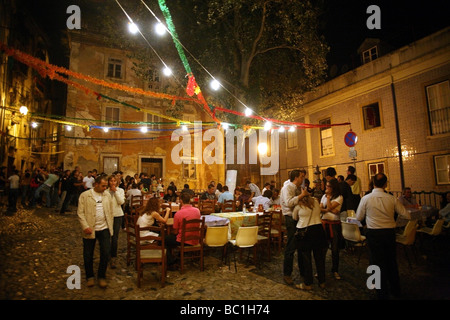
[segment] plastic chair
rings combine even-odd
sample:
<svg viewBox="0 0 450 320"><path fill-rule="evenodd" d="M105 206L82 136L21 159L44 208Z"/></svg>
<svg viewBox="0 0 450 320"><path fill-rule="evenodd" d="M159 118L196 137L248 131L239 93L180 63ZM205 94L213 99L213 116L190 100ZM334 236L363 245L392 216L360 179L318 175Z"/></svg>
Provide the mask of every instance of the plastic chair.
<svg viewBox="0 0 450 320"><path fill-rule="evenodd" d="M351 244L354 247L359 247L361 248L366 246L366 237L362 235L361 235L358 224L352 224L354 223L341 222L342 230L342 234L347 244ZM358 265L359 263L362 252L362 250L361 249L358 258Z"/></svg>
<svg viewBox="0 0 450 320"><path fill-rule="evenodd" d="M143 277L143 268L144 264L154 263L160 265L161 265L161 284L163 288L165 285L165 281L167 268L165 242L165 227L163 226L157 227L153 226L141 228L137 223L136 226L136 236L137 268L137 282L139 289L141 286L141 281ZM139 235L143 231L150 231L155 233L159 236L150 235L142 237Z"/></svg>
<svg viewBox="0 0 450 320"><path fill-rule="evenodd" d="M254 259L256 265L256 245L258 241L258 226L252 226L250 227L239 227L235 239L230 239L229 242L234 248L236 247L240 249L250 248L254 248ZM233 251L235 270L237 272L235 249Z"/></svg>
<svg viewBox="0 0 450 320"><path fill-rule="evenodd" d="M434 237L434 238L439 235L441 234L444 222L444 219L440 218L442 219L438 219L434 225L433 228L425 227L423 227L417 230L417 232L424 233Z"/></svg>
<svg viewBox="0 0 450 320"><path fill-rule="evenodd" d="M403 233L404 234L396 235L396 243L404 247L405 255L408 261L409 267L412 268L411 262L408 255L407 251L407 247L410 247L414 249L417 227L418 227L417 220L412 220L407 223L407 224ZM416 260L417 262L417 257Z"/></svg>
<svg viewBox="0 0 450 320"><path fill-rule="evenodd" d="M228 242L228 233L229 229L228 225L224 225L226 226L207 227L204 242L204 244L208 246L209 247L214 248L223 247L222 256L222 262L225 256L226 258L226 249Z"/></svg>
<svg viewBox="0 0 450 320"><path fill-rule="evenodd" d="M205 229L205 216L200 219L193 219L189 220L183 219L181 229L180 256L180 272L183 273L184 271L184 264L186 259L191 259L200 258L200 270L203 271L203 256ZM185 241L194 241L199 243L196 245L190 245ZM187 256L186 253L190 253Z"/></svg>

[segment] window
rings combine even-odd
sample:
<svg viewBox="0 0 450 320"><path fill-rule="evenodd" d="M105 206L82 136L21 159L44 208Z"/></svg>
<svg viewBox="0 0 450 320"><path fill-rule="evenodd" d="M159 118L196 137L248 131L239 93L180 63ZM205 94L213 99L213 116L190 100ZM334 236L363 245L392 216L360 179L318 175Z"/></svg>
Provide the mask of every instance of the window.
<svg viewBox="0 0 450 320"><path fill-rule="evenodd" d="M431 135L441 134L450 132L450 99L449 80L435 84L426 87L427 104L430 124Z"/></svg>
<svg viewBox="0 0 450 320"><path fill-rule="evenodd" d="M288 131L284 131L286 132L287 140L287 148L290 149L294 149L298 147L298 143L297 139L298 135L298 131L296 130L292 132Z"/></svg>
<svg viewBox="0 0 450 320"><path fill-rule="evenodd" d="M333 155L334 153L333 137L332 132L332 128L330 127L322 127L324 128L320 128L320 132L321 152L321 156L326 156ZM331 124L331 120L332 119L328 118L327 119L321 120L320 119L319 124L323 125L327 124Z"/></svg>
<svg viewBox="0 0 450 320"><path fill-rule="evenodd" d="M196 179L196 165L193 163L188 164L182 163L182 170L183 178L186 179ZM193 162L192 159L191 162Z"/></svg>
<svg viewBox="0 0 450 320"><path fill-rule="evenodd" d="M380 110L378 102L365 106L362 108L363 116L364 130L367 130L379 127L381 127L381 119Z"/></svg>
<svg viewBox="0 0 450 320"><path fill-rule="evenodd" d="M105 125L110 126L118 126L120 125L119 120L120 122L120 108L116 107L106 107L105 110L105 119L103 120L107 121L105 124Z"/></svg>
<svg viewBox="0 0 450 320"><path fill-rule="evenodd" d="M162 122L162 119L158 116L151 114L145 114L145 122L151 123L156 122ZM149 124L146 126L150 129L159 129L162 127L161 124Z"/></svg>
<svg viewBox="0 0 450 320"><path fill-rule="evenodd" d="M367 50L362 53L363 64L370 62L374 60L378 57L377 47L376 46Z"/></svg>
<svg viewBox="0 0 450 320"><path fill-rule="evenodd" d="M150 69L149 72L149 83L148 85L149 89L159 89L160 87L160 74L158 70L154 69Z"/></svg>
<svg viewBox="0 0 450 320"><path fill-rule="evenodd" d="M448 155L444 155L436 156L434 157L435 171L436 181L437 185L450 184L450 154L446 154Z"/></svg>
<svg viewBox="0 0 450 320"><path fill-rule="evenodd" d="M385 164L384 162L380 162L378 163L372 163L368 164L369 176L369 181L371 181L374 176L379 173L385 173Z"/></svg>
<svg viewBox="0 0 450 320"><path fill-rule="evenodd" d="M122 61L123 60L110 58L108 61L107 77L119 79L122 79Z"/></svg>
<svg viewBox="0 0 450 320"><path fill-rule="evenodd" d="M113 173L114 172L119 170L119 158L117 157L105 157L107 156L103 157L103 172L104 172L109 175Z"/></svg>

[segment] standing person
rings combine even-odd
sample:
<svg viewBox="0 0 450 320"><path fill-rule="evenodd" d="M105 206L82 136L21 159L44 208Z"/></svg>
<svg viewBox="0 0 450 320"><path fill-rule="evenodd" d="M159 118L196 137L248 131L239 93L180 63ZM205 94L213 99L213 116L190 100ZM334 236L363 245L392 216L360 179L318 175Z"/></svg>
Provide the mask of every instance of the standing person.
<svg viewBox="0 0 450 320"><path fill-rule="evenodd" d="M253 183L249 180L247 180L246 183L251 192L250 199L252 199L253 197L262 196L261 191L257 185Z"/></svg>
<svg viewBox="0 0 450 320"><path fill-rule="evenodd" d="M17 202L19 194L20 179L18 170L14 170L13 174L8 178L9 183L8 202L8 212L13 213L17 212Z"/></svg>
<svg viewBox="0 0 450 320"><path fill-rule="evenodd" d="M355 167L351 166L348 166L347 172L347 176L350 175L355 175L356 179L356 180L352 186L351 187L352 192L355 196L359 196L360 198L361 190L361 180L360 178L356 176L356 171Z"/></svg>
<svg viewBox="0 0 450 320"><path fill-rule="evenodd" d="M118 239L121 227L122 227L124 217L124 213L122 209L122 205L125 201L125 194L123 189L117 186L117 182L116 177L113 175L108 178L108 191L111 195L114 219L113 224L113 233L111 239L111 256L110 265L112 269L116 269L116 264L118 244Z"/></svg>
<svg viewBox="0 0 450 320"><path fill-rule="evenodd" d="M181 193L180 197L181 207L179 211L174 215L174 221L172 231L172 233L166 236L165 243L168 249L167 252L167 259L168 265L172 265L175 263L176 259L172 252L173 248L180 245L181 241L182 223L183 219L189 220L196 219L200 219L201 215L198 208L194 207L190 204L190 197L188 193ZM189 240L185 242L190 245L197 245L199 241L193 240ZM186 235L187 237L189 233L187 231ZM199 227L197 226L191 226L194 227Z"/></svg>
<svg viewBox="0 0 450 320"><path fill-rule="evenodd" d="M66 191L66 195L63 203L60 210L60 215L64 215L67 210L69 205L74 198L78 196L78 186L82 186L82 182L79 182L78 177L79 173L78 170L74 170L70 175L66 185L67 190Z"/></svg>
<svg viewBox="0 0 450 320"><path fill-rule="evenodd" d="M31 179L31 175L28 169L26 169L25 172L20 180L20 187L22 196L21 197L21 203L24 208L25 208L27 204L26 202L29 197L30 187Z"/></svg>
<svg viewBox="0 0 450 320"><path fill-rule="evenodd" d="M361 199L360 194L352 194L352 196L351 200L347 202L347 210L352 210L356 212L358 206ZM346 178L345 181L350 187L354 186L357 181L357 177L353 174L349 174Z"/></svg>
<svg viewBox="0 0 450 320"><path fill-rule="evenodd" d="M306 175L306 170L291 170L289 181L285 182L281 191L280 195L282 211L285 219L287 234L287 241L284 253L283 272L285 282L290 285L293 284L292 278L294 255L297 248L296 245L295 236L297 221L292 218L292 212L297 203L306 196L309 195L306 189L302 189L300 194L299 188L302 184L303 180ZM301 257L298 257L298 264L301 271L303 270ZM301 274L303 276L302 271Z"/></svg>
<svg viewBox="0 0 450 320"><path fill-rule="evenodd" d="M370 265L376 265L380 268L381 274L381 287L377 291L378 299L387 299L389 296L389 291L396 297L400 296L401 291L396 252L396 237L395 233L396 223L394 217L395 212L405 219L411 220L410 214L405 208L394 196L384 192L387 185L387 179L386 175L382 173L378 173L373 177L374 187L372 192L362 198L355 217L361 222L365 217L367 227L366 236L370 254Z"/></svg>
<svg viewBox="0 0 450 320"><path fill-rule="evenodd" d="M350 203L353 201L353 194L351 190L351 187L344 181L342 182L338 182L340 193L343 197L343 201L340 212L346 211L349 205L351 207L354 206ZM336 179L336 171L333 167L329 167L326 169L325 176L325 185L327 180L328 181L332 179Z"/></svg>
<svg viewBox="0 0 450 320"><path fill-rule="evenodd" d="M93 184L95 181L95 179L92 174L92 171L88 171L88 175L83 178L83 185L85 190L88 190L93 188Z"/></svg>
<svg viewBox="0 0 450 320"><path fill-rule="evenodd" d="M331 246L332 256L332 267L331 271L336 281L341 279L339 272L339 254L341 241L343 241L342 230L340 218L340 214L343 201L343 197L340 193L339 182L335 179L330 179L326 184L326 190L321 200L320 205L322 216L322 223L326 233L327 239Z"/></svg>
<svg viewBox="0 0 450 320"><path fill-rule="evenodd" d="M327 245L325 233L320 218L320 208L318 200L312 196L306 196L300 200L294 209L293 214L298 216L298 221L296 227L296 234L297 250L298 256L301 256L304 270L299 270L303 273L304 283L295 286L296 288L304 290L311 290L313 281L313 273L311 253L313 253L320 288L325 288L325 265L326 253L325 249Z"/></svg>
<svg viewBox="0 0 450 320"><path fill-rule="evenodd" d="M46 197L46 207L49 208L52 206L51 195L51 191L53 186L59 178L59 176L54 173L54 169L51 169L49 174L48 175L46 180L39 186L35 192L34 196L34 200L32 204L32 206L34 206L37 200L41 198L41 192L45 192L44 193ZM47 171L43 170L44 174L47 173L45 172Z"/></svg>
<svg viewBox="0 0 450 320"><path fill-rule="evenodd" d="M107 287L106 275L107 267L111 251L111 237L113 234L113 225L114 221L113 204L110 193L104 191L107 189L108 183L104 176L98 176L94 183L94 188L86 191L81 194L79 200L77 213L82 228L83 236L83 253L84 263L88 287L92 287L95 283L93 263L95 244L98 239L100 247L100 259L97 277L98 277L98 284L102 289Z"/></svg>
<svg viewBox="0 0 450 320"><path fill-rule="evenodd" d="M60 180L58 188L59 201L56 209L55 212L60 212L61 209L67 195L69 179L70 177L70 170L65 170L61 177L60 176Z"/></svg>

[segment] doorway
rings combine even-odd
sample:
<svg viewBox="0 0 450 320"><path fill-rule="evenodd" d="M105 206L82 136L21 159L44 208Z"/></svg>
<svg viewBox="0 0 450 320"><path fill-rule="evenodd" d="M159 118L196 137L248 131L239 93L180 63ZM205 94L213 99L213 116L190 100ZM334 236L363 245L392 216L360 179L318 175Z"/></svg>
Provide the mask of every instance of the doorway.
<svg viewBox="0 0 450 320"><path fill-rule="evenodd" d="M149 177L153 174L155 175L157 179L162 178L163 176L163 159L159 158L141 158L141 173L147 173Z"/></svg>

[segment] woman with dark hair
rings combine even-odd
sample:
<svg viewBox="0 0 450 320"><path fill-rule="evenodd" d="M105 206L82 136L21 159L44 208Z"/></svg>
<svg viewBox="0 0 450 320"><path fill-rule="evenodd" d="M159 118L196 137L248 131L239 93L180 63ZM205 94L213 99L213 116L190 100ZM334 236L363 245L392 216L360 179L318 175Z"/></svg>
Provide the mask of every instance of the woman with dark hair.
<svg viewBox="0 0 450 320"><path fill-rule="evenodd" d="M343 239L340 218L340 212L343 202L343 197L340 192L339 183L334 177L326 182L325 194L323 196L320 203L320 207L322 215L322 223L325 229L327 239L331 245L332 257L332 272L335 279L339 280L341 278L338 272L339 262L339 254L340 244Z"/></svg>
<svg viewBox="0 0 450 320"><path fill-rule="evenodd" d="M164 195L163 199L164 201L169 203L174 202L176 202L177 198L176 192L174 188L171 186L170 185L167 189L167 193Z"/></svg>
<svg viewBox="0 0 450 320"><path fill-rule="evenodd" d="M159 198L155 197L151 197L148 201L145 207L139 211L139 217L136 223L141 227L146 227L155 225L155 222L164 224L168 221L170 213L170 208L166 208L163 218L160 214L161 206ZM149 235L154 234L149 231L141 231L141 237Z"/></svg>
<svg viewBox="0 0 450 320"><path fill-rule="evenodd" d="M114 218L113 227L113 235L111 238L111 257L110 264L112 269L116 268L116 264L118 244L118 239L121 227L123 222L124 214L122 207L125 201L125 193L122 188L118 187L118 183L117 179L115 175L108 176L108 191L110 194L112 199L113 213Z"/></svg>

